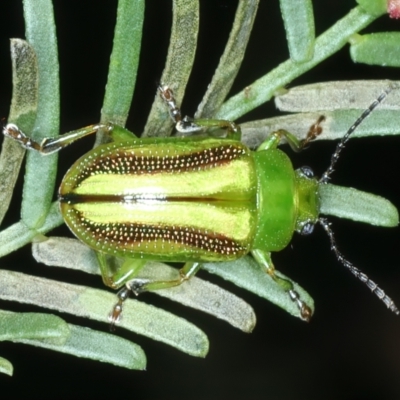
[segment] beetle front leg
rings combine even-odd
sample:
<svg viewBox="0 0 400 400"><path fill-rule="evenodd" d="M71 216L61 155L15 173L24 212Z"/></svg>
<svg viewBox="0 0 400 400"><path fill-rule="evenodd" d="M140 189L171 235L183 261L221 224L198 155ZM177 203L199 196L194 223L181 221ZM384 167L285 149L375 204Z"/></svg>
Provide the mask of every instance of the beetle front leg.
<svg viewBox="0 0 400 400"><path fill-rule="evenodd" d="M8 137L20 143L25 148L29 150L33 150L41 153L45 155L55 153L78 140L95 133L100 130L105 130L112 140L113 141L118 141L131 140L136 137L133 133L121 127L111 124L94 124L77 130L71 131L54 138L44 138L40 143L34 140L21 131L17 125L9 123L3 127L3 134Z"/></svg>
<svg viewBox="0 0 400 400"><path fill-rule="evenodd" d="M273 149L277 148L281 142L284 137L293 151L298 152L302 150L308 146L308 144L322 133L321 123L325 120L325 116L320 116L318 120L311 126L307 134L305 139L300 140L295 136L289 132L285 130L281 129L272 133L265 141L261 143L257 150L258 151Z"/></svg>
<svg viewBox="0 0 400 400"><path fill-rule="evenodd" d="M56 138L44 138L41 143L38 142L29 137L19 129L17 125L9 123L3 127L3 134L8 137L19 142L25 149L38 151L43 154L52 154L62 149L72 143L84 137L95 133L100 129L111 130L113 126L109 124L99 124L91 125L81 129L72 131L59 136Z"/></svg>
<svg viewBox="0 0 400 400"><path fill-rule="evenodd" d="M302 319L308 322L312 315L312 310L306 303L302 301L300 296L298 292L294 289L292 282L286 279L277 276L275 272L275 268L273 264L269 253L264 252L260 250L252 250L252 254L257 263L265 269L266 273L288 293L292 301L296 303L300 313Z"/></svg>

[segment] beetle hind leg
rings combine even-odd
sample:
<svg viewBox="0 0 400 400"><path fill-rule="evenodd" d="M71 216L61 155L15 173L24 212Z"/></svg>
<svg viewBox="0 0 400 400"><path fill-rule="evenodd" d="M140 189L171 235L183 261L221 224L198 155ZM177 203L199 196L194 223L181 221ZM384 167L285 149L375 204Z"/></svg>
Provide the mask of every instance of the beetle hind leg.
<svg viewBox="0 0 400 400"><path fill-rule="evenodd" d="M128 287L133 293L137 295L143 292L147 291L151 291L170 288L181 285L184 282L188 280L198 272L201 268L201 264L197 262L187 262L179 271L179 276L175 279L168 279L162 280L142 278L136 278L131 280L126 283L126 287Z"/></svg>
<svg viewBox="0 0 400 400"><path fill-rule="evenodd" d="M121 318L122 310L124 301L129 297L130 293L137 295L144 292L170 288L178 286L188 280L198 272L201 267L201 264L197 262L187 262L179 271L179 276L175 279L168 279L162 280L147 278L140 278L140 277L132 279L126 282L124 287L117 293L118 301L110 314L109 319L111 324L110 329L114 330L115 326Z"/></svg>

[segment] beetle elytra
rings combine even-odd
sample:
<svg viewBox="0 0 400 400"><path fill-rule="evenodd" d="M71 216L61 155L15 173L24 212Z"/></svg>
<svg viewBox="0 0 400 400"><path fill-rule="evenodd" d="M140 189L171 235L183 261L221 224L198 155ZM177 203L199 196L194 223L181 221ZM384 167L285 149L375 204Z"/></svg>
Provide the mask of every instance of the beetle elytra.
<svg viewBox="0 0 400 400"><path fill-rule="evenodd" d="M250 253L265 270L288 294L297 305L303 320L310 320L311 310L294 289L291 282L276 275L270 254L287 246L295 232L309 234L318 221L327 232L338 260L361 280L395 313L400 313L391 299L369 278L344 258L337 248L328 222L320 216L320 190L324 186L336 189L327 183L342 149L351 134L362 121L387 96L388 90L369 107L343 137L332 157L330 166L318 182L309 168L301 168L295 171L287 155L277 148L283 135L294 150L299 150L319 133L322 117L312 128L303 143L284 130L273 133L255 152L240 143L240 127L233 122L221 120L193 120L182 117L168 86L160 86L159 92L167 106L178 130L184 132L206 132L192 136L165 138L138 138L124 128L110 124L98 124L67 133L55 139L45 139L39 144L26 136L16 125L8 124L3 129L4 134L18 141L26 148L48 154L59 150L77 140L102 128L108 131L113 141L95 148L76 161L66 174L59 189L60 210L67 225L78 238L97 252L104 283L113 288L123 288L118 295L119 299L110 317L114 325L121 316L123 302L131 291L137 293L176 286L187 280L199 270L203 261L229 261ZM146 280L134 278L148 260L185 263L176 280ZM121 263L109 263L109 255L123 259Z"/></svg>

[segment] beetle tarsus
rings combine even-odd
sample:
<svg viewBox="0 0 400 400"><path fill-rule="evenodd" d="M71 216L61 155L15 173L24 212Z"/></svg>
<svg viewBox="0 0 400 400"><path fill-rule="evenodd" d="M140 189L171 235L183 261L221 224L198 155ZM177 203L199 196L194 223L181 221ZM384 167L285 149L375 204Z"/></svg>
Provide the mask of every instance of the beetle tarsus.
<svg viewBox="0 0 400 400"><path fill-rule="evenodd" d="M302 301L298 292L292 289L288 292L292 301L296 302L297 305L300 312L301 317L304 321L309 322L312 316L312 311L310 307L304 302Z"/></svg>
<svg viewBox="0 0 400 400"><path fill-rule="evenodd" d="M177 124L182 120L181 112L178 106L174 97L172 89L168 86L162 84L158 86L158 91L160 95L160 96L167 106L168 108L171 119Z"/></svg>
<svg viewBox="0 0 400 400"><path fill-rule="evenodd" d="M178 132L187 134L189 133L198 132L202 130L202 127L201 127L194 122L194 120L186 116L184 118L176 123L175 127Z"/></svg>
<svg viewBox="0 0 400 400"><path fill-rule="evenodd" d="M118 301L109 315L110 327L110 331L115 331L116 327L116 325L121 319L122 312L123 306L124 301L128 298L131 291L129 287L126 286L123 288L117 293Z"/></svg>
<svg viewBox="0 0 400 400"><path fill-rule="evenodd" d="M323 131L323 129L321 126L322 122L326 120L325 116L321 115L318 119L310 128L305 139L301 141L301 149L303 149L307 148L311 141L315 140Z"/></svg>
<svg viewBox="0 0 400 400"><path fill-rule="evenodd" d="M19 129L17 125L10 123L3 127L3 134L8 137L18 142L26 149L31 150L35 150L40 151L41 147L41 145L30 138L23 132Z"/></svg>

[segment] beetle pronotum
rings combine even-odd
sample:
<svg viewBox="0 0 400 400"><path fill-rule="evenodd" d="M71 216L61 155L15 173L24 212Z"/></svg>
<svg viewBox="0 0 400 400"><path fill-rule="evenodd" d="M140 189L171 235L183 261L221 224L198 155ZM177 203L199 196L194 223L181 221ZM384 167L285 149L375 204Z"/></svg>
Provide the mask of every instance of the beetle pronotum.
<svg viewBox="0 0 400 400"><path fill-rule="evenodd" d="M104 283L113 288L124 287L118 294L119 299L110 316L113 325L121 316L123 302L131 290L135 293L177 286L187 280L199 270L203 261L226 261L236 259L250 252L267 273L283 288L297 305L303 320L310 320L311 310L294 289L291 282L276 275L270 253L286 247L295 231L305 234L311 233L315 224L319 222L328 234L332 248L340 262L362 281L395 313L400 313L392 301L375 283L343 257L336 247L332 231L326 219L319 217L319 191L329 180L340 153L350 136L358 126L386 96L391 89L386 90L357 120L342 138L332 156L330 165L318 182L309 168L294 170L288 156L277 148L283 135L294 150L299 150L320 133L322 118L313 126L305 140L301 142L284 129L274 133L253 152L240 142L240 127L233 122L221 120L192 120L186 117L182 119L170 88L160 85L159 92L167 106L178 130L185 133L203 131L207 134L176 138L151 138L139 139L124 128L110 124L98 124L67 133L55 139L44 139L41 144L33 141L14 124L6 124L3 134L20 142L25 148L47 154L55 152L83 137L96 132L100 128L107 130L114 142L101 145L81 157L66 173L59 190L60 209L66 223L78 238L97 252ZM185 262L177 280L143 280L135 277L148 259L169 262ZM106 260L109 255L121 257L125 260L115 266ZM226 133L221 137L221 130Z"/></svg>

